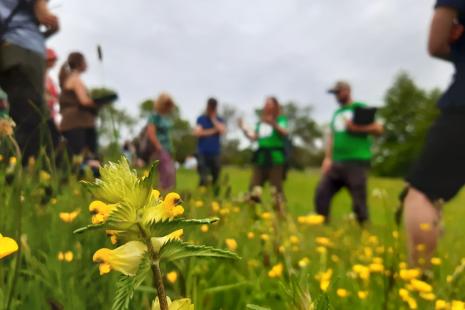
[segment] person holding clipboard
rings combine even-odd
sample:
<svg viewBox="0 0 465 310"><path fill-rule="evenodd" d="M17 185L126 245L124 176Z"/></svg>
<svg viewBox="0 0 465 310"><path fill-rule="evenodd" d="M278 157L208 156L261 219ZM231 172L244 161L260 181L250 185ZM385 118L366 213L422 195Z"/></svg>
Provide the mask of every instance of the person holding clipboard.
<svg viewBox="0 0 465 310"><path fill-rule="evenodd" d="M352 100L350 84L344 81L339 81L328 92L335 95L336 99L340 106L333 115L330 125L330 133L327 139L325 156L322 166L322 177L316 191L315 200L315 208L317 213L324 216L328 223L330 215L330 204L333 197L343 187L347 188L352 198L354 212L360 225L369 220L369 215L366 201L367 197L367 173L372 155L372 137L383 134L383 126L375 121L375 109L367 108L364 103L356 102Z"/></svg>

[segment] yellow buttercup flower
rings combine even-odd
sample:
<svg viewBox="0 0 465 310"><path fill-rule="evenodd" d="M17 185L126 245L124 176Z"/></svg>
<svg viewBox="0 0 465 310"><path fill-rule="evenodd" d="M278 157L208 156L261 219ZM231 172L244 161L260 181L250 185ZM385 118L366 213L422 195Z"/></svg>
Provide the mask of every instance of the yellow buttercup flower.
<svg viewBox="0 0 465 310"><path fill-rule="evenodd" d="M168 281L169 282L173 284L177 281L178 276L177 272L173 271L168 273L167 273L166 277Z"/></svg>
<svg viewBox="0 0 465 310"><path fill-rule="evenodd" d="M328 247L332 246L332 243L329 238L323 237L316 237L315 240L316 243L321 246Z"/></svg>
<svg viewBox="0 0 465 310"><path fill-rule="evenodd" d="M17 242L13 239L8 237L3 237L0 233L0 259L1 259L18 251L18 246Z"/></svg>
<svg viewBox="0 0 465 310"><path fill-rule="evenodd" d="M196 206L194 207L201 208L204 206L204 202L201 200L196 200L198 201L195 201L194 205Z"/></svg>
<svg viewBox="0 0 465 310"><path fill-rule="evenodd" d="M313 225L320 225L324 223L325 219L325 217L321 215L317 215L311 214L312 215L303 216L299 216L297 219L300 224Z"/></svg>
<svg viewBox="0 0 465 310"><path fill-rule="evenodd" d="M289 239L290 243L293 244L299 244L300 241L298 237L294 235L292 235Z"/></svg>
<svg viewBox="0 0 465 310"><path fill-rule="evenodd" d="M214 201L211 204L211 208L214 213L218 213L216 212L220 211L220 204L218 202Z"/></svg>
<svg viewBox="0 0 465 310"><path fill-rule="evenodd" d="M338 289L337 289L336 293L338 297L343 298L345 298L349 296L349 292L345 289L340 288Z"/></svg>
<svg viewBox="0 0 465 310"><path fill-rule="evenodd" d="M209 226L206 224L202 225L201 224L200 230L205 233L209 231Z"/></svg>
<svg viewBox="0 0 465 310"><path fill-rule="evenodd" d="M437 266L441 265L442 261L441 259L437 257L433 257L432 259L431 257L431 264Z"/></svg>
<svg viewBox="0 0 465 310"><path fill-rule="evenodd" d="M147 249L146 245L139 241L131 241L113 250L107 248L103 248L94 253L93 260L94 262L99 264L100 276L108 273L112 270L118 271L129 276L134 276L137 271L144 254L146 253Z"/></svg>
<svg viewBox="0 0 465 310"><path fill-rule="evenodd" d="M333 269L329 269L324 272L320 272L320 273L316 275L316 279L320 281L320 289L324 292L326 292L329 287L333 273Z"/></svg>
<svg viewBox="0 0 465 310"><path fill-rule="evenodd" d="M92 219L92 223L95 224L100 224L106 221L108 218L111 212L115 210L117 208L116 204L107 204L101 201L97 200L94 200L89 206L89 210L92 215L93 213Z"/></svg>
<svg viewBox="0 0 465 310"><path fill-rule="evenodd" d="M225 240L225 242L227 246L230 251L236 251L238 246L237 241L235 239L229 238Z"/></svg>
<svg viewBox="0 0 465 310"><path fill-rule="evenodd" d="M253 239L255 236L256 235L252 232L248 232L247 237L249 240Z"/></svg>
<svg viewBox="0 0 465 310"><path fill-rule="evenodd" d="M369 279L371 270L369 269L371 268L358 264L357 264L352 267L353 272L355 272L357 276L361 279L365 280Z"/></svg>
<svg viewBox="0 0 465 310"><path fill-rule="evenodd" d="M277 278L282 276L283 271L284 267L282 263L280 263L278 264L273 266L271 270L268 272L268 276L271 278Z"/></svg>
<svg viewBox="0 0 465 310"><path fill-rule="evenodd" d="M465 302L460 301L456 300L453 300L451 304L451 310L465 310Z"/></svg>
<svg viewBox="0 0 465 310"><path fill-rule="evenodd" d="M70 223L74 221L76 219L80 212L80 209L77 209L71 212L61 212L59 213L59 217L62 221L66 223Z"/></svg>
<svg viewBox="0 0 465 310"><path fill-rule="evenodd" d="M368 292L366 291L359 291L358 290L357 295L360 300L365 300L368 296Z"/></svg>
<svg viewBox="0 0 465 310"><path fill-rule="evenodd" d="M431 293L420 293L420 297L425 300L432 301L436 299L436 298L435 294L434 294L430 292Z"/></svg>
<svg viewBox="0 0 465 310"><path fill-rule="evenodd" d="M310 263L310 261L308 257L303 257L305 258L300 259L298 263L298 264L300 268L304 268L307 267Z"/></svg>
<svg viewBox="0 0 465 310"><path fill-rule="evenodd" d="M384 272L384 266L381 264L377 263L373 263L372 265L371 263L369 267L371 272L376 273L380 273Z"/></svg>
<svg viewBox="0 0 465 310"><path fill-rule="evenodd" d="M11 156L13 157L10 157L9 162L10 166L15 166L17 162L17 158L15 156Z"/></svg>
<svg viewBox="0 0 465 310"><path fill-rule="evenodd" d="M438 299L437 301L436 299L435 306L435 310L445 310L449 309L449 304L444 300Z"/></svg>
<svg viewBox="0 0 465 310"><path fill-rule="evenodd" d="M72 251L61 252L61 250L58 254L58 260L61 261L72 262L74 258L74 255Z"/></svg>
<svg viewBox="0 0 465 310"><path fill-rule="evenodd" d="M419 292L422 293L431 293L432 291L432 286L429 284L423 281L415 279L412 279L410 283L410 284L414 290Z"/></svg>
<svg viewBox="0 0 465 310"><path fill-rule="evenodd" d="M420 270L418 269L401 269L399 273L400 278L405 281L410 281L410 280L418 278L421 274Z"/></svg>
<svg viewBox="0 0 465 310"><path fill-rule="evenodd" d="M51 179L51 175L45 171L43 170L42 169L39 173L39 178L40 182L44 183L48 183Z"/></svg>
<svg viewBox="0 0 465 310"><path fill-rule="evenodd" d="M271 212L264 212L261 214L261 218L264 220L268 220L272 219L272 216Z"/></svg>

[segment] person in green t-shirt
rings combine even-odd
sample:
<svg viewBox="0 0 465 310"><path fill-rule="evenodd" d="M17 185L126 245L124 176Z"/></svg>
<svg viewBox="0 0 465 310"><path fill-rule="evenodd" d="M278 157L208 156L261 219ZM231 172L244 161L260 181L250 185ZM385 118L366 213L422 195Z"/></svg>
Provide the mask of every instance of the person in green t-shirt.
<svg viewBox="0 0 465 310"><path fill-rule="evenodd" d="M259 190L268 180L274 189L276 211L282 216L284 216L284 200L283 183L285 172L285 166L287 162L286 148L288 132L288 120L281 112L280 106L278 100L274 97L270 97L266 99L260 120L256 125L253 131L246 128L241 119L239 122L239 126L247 137L258 144L258 148L254 155L253 162L254 166L250 189L252 193L250 197L254 200L259 200Z"/></svg>
<svg viewBox="0 0 465 310"><path fill-rule="evenodd" d="M351 87L349 83L340 80L329 92L335 95L340 106L333 115L330 125L330 134L327 139L327 143L325 157L322 166L322 171L323 175L317 188L315 198L315 202L316 212L324 216L329 222L330 208L330 203L333 197L338 191L344 187L348 189L351 195L353 203L353 210L357 217L357 221L361 224L369 219L368 210L366 200L366 193L367 173L372 155L371 149L372 145L372 136L376 136L382 134L383 130L383 126L376 122L369 125L357 125L352 122L355 109L366 106L365 104L353 101L351 94Z"/></svg>

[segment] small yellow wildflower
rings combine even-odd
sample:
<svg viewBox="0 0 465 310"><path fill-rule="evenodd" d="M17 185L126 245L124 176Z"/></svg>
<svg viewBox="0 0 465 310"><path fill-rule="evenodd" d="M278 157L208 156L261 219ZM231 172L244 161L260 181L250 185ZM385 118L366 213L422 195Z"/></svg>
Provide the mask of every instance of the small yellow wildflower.
<svg viewBox="0 0 465 310"><path fill-rule="evenodd" d="M392 235L394 239L398 239L399 237L399 232L396 230L392 232Z"/></svg>
<svg viewBox="0 0 465 310"><path fill-rule="evenodd" d="M436 299L435 306L435 310L445 310L449 309L449 305L445 300L439 299L437 301Z"/></svg>
<svg viewBox="0 0 465 310"><path fill-rule="evenodd" d="M431 231L431 225L428 223L421 223L420 226L420 230L427 232L425 231Z"/></svg>
<svg viewBox="0 0 465 310"><path fill-rule="evenodd" d="M308 257L303 257L305 258L300 259L298 263L298 265L300 268L304 268L308 266L310 262L310 261Z"/></svg>
<svg viewBox="0 0 465 310"><path fill-rule="evenodd" d="M297 219L299 224L314 225L320 225L324 223L325 219L325 217L321 215L316 215L310 214L312 215L303 216L299 216Z"/></svg>
<svg viewBox="0 0 465 310"><path fill-rule="evenodd" d="M61 261L72 262L74 258L74 255L72 251L61 252L61 250L58 254L58 260Z"/></svg>
<svg viewBox="0 0 465 310"><path fill-rule="evenodd" d="M237 242L236 240L232 238L229 238L225 240L225 242L227 246L230 251L236 251L238 246Z"/></svg>
<svg viewBox="0 0 465 310"><path fill-rule="evenodd" d="M298 237L294 235L292 235L289 239L290 243L293 244L299 244L300 241Z"/></svg>
<svg viewBox="0 0 465 310"><path fill-rule="evenodd" d="M197 200L194 205L196 206L194 207L201 208L204 206L204 202L201 200Z"/></svg>
<svg viewBox="0 0 465 310"><path fill-rule="evenodd" d="M336 293L338 297L343 298L345 298L349 296L349 292L345 289L340 288L338 289L337 289Z"/></svg>
<svg viewBox="0 0 465 310"><path fill-rule="evenodd" d="M367 267L359 264L357 264L352 267L352 270L356 273L358 277L364 280L365 280L369 279L370 275L370 268Z"/></svg>
<svg viewBox="0 0 465 310"><path fill-rule="evenodd" d="M318 246L316 249L317 252L321 254L326 254L327 252L327 248L323 246Z"/></svg>
<svg viewBox="0 0 465 310"><path fill-rule="evenodd" d="M436 298L435 294L430 292L431 293L420 293L420 297L425 300L430 301L432 301L436 299Z"/></svg>
<svg viewBox="0 0 465 310"><path fill-rule="evenodd" d="M409 307L409 308L413 310L418 308L418 307L417 303L415 299L411 297L409 297L407 301L407 303Z"/></svg>
<svg viewBox="0 0 465 310"><path fill-rule="evenodd" d="M214 213L217 213L220 209L220 204L218 202L214 201L211 204L211 208Z"/></svg>
<svg viewBox="0 0 465 310"><path fill-rule="evenodd" d="M201 232L205 233L209 231L209 226L206 224L202 224L200 228Z"/></svg>
<svg viewBox="0 0 465 310"><path fill-rule="evenodd" d="M15 156L11 156L13 157L10 157L9 161L9 165L11 166L15 166L17 162L17 158Z"/></svg>
<svg viewBox="0 0 465 310"><path fill-rule="evenodd" d="M169 282L173 284L176 283L178 276L177 272L176 271L172 271L172 272L167 273L166 277L168 281Z"/></svg>
<svg viewBox="0 0 465 310"><path fill-rule="evenodd" d="M410 283L413 289L421 293L431 293L432 291L432 286L429 284L423 281L415 279L412 279Z"/></svg>
<svg viewBox="0 0 465 310"><path fill-rule="evenodd" d="M247 234L247 238L250 240L255 238L255 234L252 232L248 232Z"/></svg>
<svg viewBox="0 0 465 310"><path fill-rule="evenodd" d="M280 263L278 264L273 266L271 270L268 272L268 276L271 278L275 278L280 277L282 276L283 270L284 268L282 263Z"/></svg>
<svg viewBox="0 0 465 310"><path fill-rule="evenodd" d="M263 234L260 236L261 240L266 241L270 240L270 238L268 234Z"/></svg>
<svg viewBox="0 0 465 310"><path fill-rule="evenodd" d="M384 272L384 266L381 264L377 263L373 263L372 265L371 263L369 267L371 272L376 273L380 273Z"/></svg>
<svg viewBox="0 0 465 310"><path fill-rule="evenodd" d="M332 242L328 238L324 237L316 237L315 240L316 243L321 246L327 247L332 246Z"/></svg>
<svg viewBox="0 0 465 310"><path fill-rule="evenodd" d="M409 281L413 279L415 279L419 277L421 273L419 269L402 269L399 274L400 278L405 281Z"/></svg>
<svg viewBox="0 0 465 310"><path fill-rule="evenodd" d="M17 251L18 251L18 245L16 241L8 237L3 237L0 233L0 259L1 259L14 253Z"/></svg>
<svg viewBox="0 0 465 310"><path fill-rule="evenodd" d="M431 264L437 266L441 265L442 261L441 259L437 257L433 257L432 259L431 257Z"/></svg>
<svg viewBox="0 0 465 310"><path fill-rule="evenodd" d="M360 300L365 300L368 296L368 292L366 291L359 291L358 290L357 295Z"/></svg>
<svg viewBox="0 0 465 310"><path fill-rule="evenodd" d="M451 310L465 310L465 302L460 301L456 300L453 300L451 304Z"/></svg>
<svg viewBox="0 0 465 310"><path fill-rule="evenodd" d="M424 252L426 249L426 245L424 244L417 244L416 247L416 251L419 252Z"/></svg>
<svg viewBox="0 0 465 310"><path fill-rule="evenodd" d="M66 223L70 223L74 221L76 219L80 212L80 209L77 209L71 212L61 212L59 213L59 217L62 221Z"/></svg>
<svg viewBox="0 0 465 310"><path fill-rule="evenodd" d="M402 300L406 302L407 302L408 298L410 298L410 295L408 290L404 288L400 288L402 289L399 289L399 295Z"/></svg>

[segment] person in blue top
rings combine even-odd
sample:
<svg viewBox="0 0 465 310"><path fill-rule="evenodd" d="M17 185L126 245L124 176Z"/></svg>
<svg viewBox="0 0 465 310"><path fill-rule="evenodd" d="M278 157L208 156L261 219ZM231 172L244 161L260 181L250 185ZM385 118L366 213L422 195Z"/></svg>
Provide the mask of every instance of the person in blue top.
<svg viewBox="0 0 465 310"><path fill-rule="evenodd" d="M452 63L456 69L452 84L440 99L438 105L441 112L430 130L423 150L418 160L407 178L409 188L403 200L404 206L404 215L409 253L410 263L414 266L421 268L428 268L432 257L436 248L441 229L440 225L442 205L454 197L465 183L465 140L463 136L465 132L465 38L464 34L465 14L465 0L437 0L431 26L429 38L429 52L432 56Z"/></svg>
<svg viewBox="0 0 465 310"><path fill-rule="evenodd" d="M59 25L58 18L49 11L46 0L1 0L0 8L0 86L8 95L10 103L10 115L16 123L16 138L23 153L23 163L27 163L29 156L37 156L41 145L41 125L48 117L48 111L44 102L45 56L45 36L58 31ZM49 121L48 125L55 145L58 141L58 132L53 122ZM40 31L40 25L45 26L47 30L46 34ZM42 142L50 141L48 139Z"/></svg>
<svg viewBox="0 0 465 310"><path fill-rule="evenodd" d="M225 134L226 128L224 121L217 113L218 103L215 98L209 98L207 102L207 106L204 114L198 117L196 122L196 126L194 130L194 134L198 139L197 147L198 165L198 172L200 177L199 186L205 186L209 184L209 175L211 175L211 184L216 185L220 174L221 164L221 136Z"/></svg>

